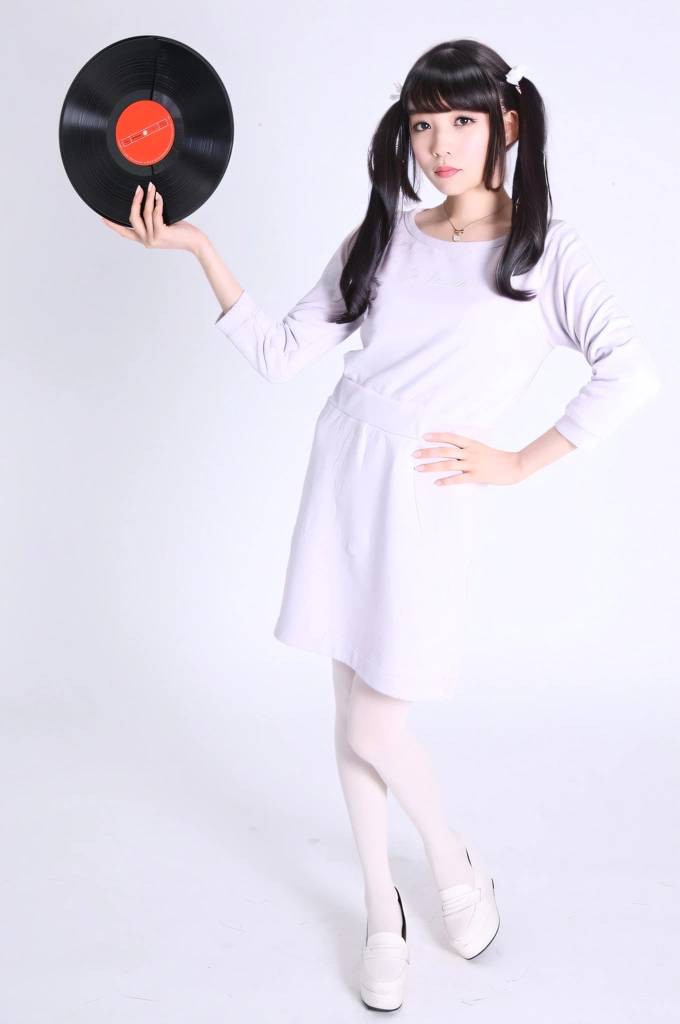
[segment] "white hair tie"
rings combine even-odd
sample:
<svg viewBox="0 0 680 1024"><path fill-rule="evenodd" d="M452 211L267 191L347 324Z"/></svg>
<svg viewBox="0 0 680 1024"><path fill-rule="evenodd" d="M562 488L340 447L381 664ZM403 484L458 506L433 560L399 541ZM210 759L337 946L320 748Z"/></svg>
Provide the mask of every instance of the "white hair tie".
<svg viewBox="0 0 680 1024"><path fill-rule="evenodd" d="M530 66L526 64L518 64L509 70L505 77L507 82L515 86L521 95L521 90L518 83L524 76Z"/></svg>
<svg viewBox="0 0 680 1024"><path fill-rule="evenodd" d="M397 91L396 94L389 95L391 100L396 100L400 99L400 95L402 87L401 83L394 83L395 87Z"/></svg>

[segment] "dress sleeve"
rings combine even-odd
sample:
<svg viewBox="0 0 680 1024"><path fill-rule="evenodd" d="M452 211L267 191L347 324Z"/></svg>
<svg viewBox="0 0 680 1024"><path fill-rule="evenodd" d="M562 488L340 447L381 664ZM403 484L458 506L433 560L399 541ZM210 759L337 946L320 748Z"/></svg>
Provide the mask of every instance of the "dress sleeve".
<svg viewBox="0 0 680 1024"><path fill-rule="evenodd" d="M539 288L538 299L551 344L564 346L582 352L592 369L591 378L569 402L564 413L553 426L577 447L592 447L611 434L638 409L655 399L660 387L658 368L640 338L630 318L616 300L593 260L589 251L573 227L567 221L556 221L549 244L546 236L546 275Z"/></svg>
<svg viewBox="0 0 680 1024"><path fill-rule="evenodd" d="M367 311L353 322L345 324L328 323L327 316L344 312L345 306L339 286L339 281L349 248L348 244L356 228L343 240L331 257L317 282L279 322L275 321L257 301L245 290L229 310L220 314L215 324L231 341L251 365L267 380L273 383L281 383L288 380L346 339L359 328L366 316Z"/></svg>

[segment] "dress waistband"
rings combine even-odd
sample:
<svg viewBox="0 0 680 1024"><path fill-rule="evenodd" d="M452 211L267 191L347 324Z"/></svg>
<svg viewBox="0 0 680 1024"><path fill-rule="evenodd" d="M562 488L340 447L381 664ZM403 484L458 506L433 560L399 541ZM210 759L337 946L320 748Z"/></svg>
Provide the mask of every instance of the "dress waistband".
<svg viewBox="0 0 680 1024"><path fill-rule="evenodd" d="M423 433L449 431L459 433L476 440L484 440L490 431L483 428L458 425L449 416L443 423L441 413L434 414L424 408L411 408L393 399L360 385L343 374L338 381L328 401L342 411L355 418L372 424L386 431L416 439L420 444Z"/></svg>

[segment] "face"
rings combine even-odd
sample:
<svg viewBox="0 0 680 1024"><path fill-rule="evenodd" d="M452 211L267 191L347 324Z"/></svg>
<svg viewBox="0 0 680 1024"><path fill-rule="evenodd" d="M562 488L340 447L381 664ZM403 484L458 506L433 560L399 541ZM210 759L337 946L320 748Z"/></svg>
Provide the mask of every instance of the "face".
<svg viewBox="0 0 680 1024"><path fill-rule="evenodd" d="M457 195L483 185L483 173L490 133L489 115L481 112L453 110L448 112L426 114L414 113L409 116L411 144L415 158L423 172L439 191L446 195ZM516 114L513 110L504 114L506 126L506 147L513 141L513 126ZM456 172L447 176L435 173L435 169L441 165L456 168Z"/></svg>

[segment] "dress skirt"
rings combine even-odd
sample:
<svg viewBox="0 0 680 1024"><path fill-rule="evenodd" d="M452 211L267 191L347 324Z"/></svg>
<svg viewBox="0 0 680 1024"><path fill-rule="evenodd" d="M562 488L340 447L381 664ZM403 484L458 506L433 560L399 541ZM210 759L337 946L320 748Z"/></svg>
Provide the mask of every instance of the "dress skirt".
<svg viewBox="0 0 680 1024"><path fill-rule="evenodd" d="M458 469L416 472L414 466L439 459L415 459L410 453L439 444L422 438L423 433L448 430L483 442L488 431L456 422L455 416L408 405L367 388L342 375L317 419L296 522L292 535L282 601L273 636L285 644L333 657L351 666L368 685L385 694L407 700L445 700L453 697L463 650L469 581L483 531L486 484L470 483L436 486L435 479L460 474Z"/></svg>

